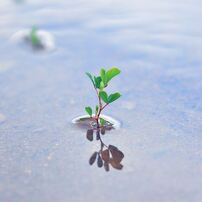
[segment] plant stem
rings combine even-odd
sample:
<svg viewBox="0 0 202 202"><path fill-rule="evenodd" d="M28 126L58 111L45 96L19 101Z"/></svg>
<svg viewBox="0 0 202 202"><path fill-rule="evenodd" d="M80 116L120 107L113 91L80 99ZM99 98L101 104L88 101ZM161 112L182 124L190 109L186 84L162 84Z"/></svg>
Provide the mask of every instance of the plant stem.
<svg viewBox="0 0 202 202"><path fill-rule="evenodd" d="M99 128L99 118L102 111L108 104L109 103L105 104L102 108L102 104L99 108L99 110L96 116L97 127ZM99 98L100 98L100 97L99 96Z"/></svg>
<svg viewBox="0 0 202 202"><path fill-rule="evenodd" d="M95 113L95 119L97 124L97 128L101 127L99 125L99 118L102 111L108 104L108 103L103 106L102 107L101 96L100 98L99 93L95 85L94 88L96 92L98 98L99 104L99 109L97 113L96 115Z"/></svg>
<svg viewBox="0 0 202 202"><path fill-rule="evenodd" d="M104 146L107 148L109 147L102 141L101 136L100 139L99 139L101 143L101 147L100 154L101 152L102 151Z"/></svg>
<svg viewBox="0 0 202 202"><path fill-rule="evenodd" d="M98 90L97 90L95 86L96 93L98 98L99 104L99 108L102 108L102 105L101 98L100 98Z"/></svg>

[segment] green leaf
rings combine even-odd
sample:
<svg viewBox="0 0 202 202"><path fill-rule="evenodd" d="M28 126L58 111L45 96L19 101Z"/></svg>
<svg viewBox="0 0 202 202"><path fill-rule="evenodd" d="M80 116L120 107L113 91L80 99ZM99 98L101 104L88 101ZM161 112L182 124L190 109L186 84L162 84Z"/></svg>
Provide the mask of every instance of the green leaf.
<svg viewBox="0 0 202 202"><path fill-rule="evenodd" d="M95 86L96 88L100 88L100 84L101 80L102 80L100 76L96 77L94 75L94 80Z"/></svg>
<svg viewBox="0 0 202 202"><path fill-rule="evenodd" d="M99 95L104 102L107 103L108 103L108 96L106 92L105 91L101 91L100 90Z"/></svg>
<svg viewBox="0 0 202 202"><path fill-rule="evenodd" d="M95 109L96 115L98 113L98 109L99 109L98 105L96 105L96 111Z"/></svg>
<svg viewBox="0 0 202 202"><path fill-rule="evenodd" d="M88 106L89 107L85 107L85 110L90 117L92 116L92 108Z"/></svg>
<svg viewBox="0 0 202 202"><path fill-rule="evenodd" d="M107 83L107 79L105 69L102 68L100 71L101 78L104 84L105 87Z"/></svg>
<svg viewBox="0 0 202 202"><path fill-rule="evenodd" d="M117 92L118 93L111 94L108 98L108 102L111 103L118 99L121 95L121 94Z"/></svg>
<svg viewBox="0 0 202 202"><path fill-rule="evenodd" d="M103 90L105 86L103 82L104 81L101 81L100 86L100 90L102 91Z"/></svg>
<svg viewBox="0 0 202 202"><path fill-rule="evenodd" d="M86 75L89 77L95 87L95 83L94 83L92 75L88 72L86 72Z"/></svg>
<svg viewBox="0 0 202 202"><path fill-rule="evenodd" d="M106 122L106 120L102 118L100 118L100 122L101 126L104 126Z"/></svg>
<svg viewBox="0 0 202 202"><path fill-rule="evenodd" d="M120 70L119 69L114 67L115 68L112 68L106 72L106 81L107 83L114 77L120 73Z"/></svg>
<svg viewBox="0 0 202 202"><path fill-rule="evenodd" d="M36 28L38 27L33 27L30 33L30 40L31 38L32 45L39 45L40 44L40 40L37 34L38 29Z"/></svg>

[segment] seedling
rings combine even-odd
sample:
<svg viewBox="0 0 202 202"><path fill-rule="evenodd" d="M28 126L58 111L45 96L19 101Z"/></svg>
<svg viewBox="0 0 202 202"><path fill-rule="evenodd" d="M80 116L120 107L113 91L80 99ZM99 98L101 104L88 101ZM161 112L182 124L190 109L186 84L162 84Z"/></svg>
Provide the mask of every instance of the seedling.
<svg viewBox="0 0 202 202"><path fill-rule="evenodd" d="M89 72L86 73L87 75L90 79L96 92L97 97L98 99L98 103L95 107L94 114L92 107L89 106L85 107L85 111L89 116L92 121L93 119L93 128L88 129L86 134L86 138L90 141L93 141L94 137L95 132L96 133L96 137L95 138L100 141L100 149L99 151L95 151L91 156L89 160L89 164L91 165L95 163L97 160L97 165L99 168L104 167L106 171L109 171L110 167L110 166L116 169L120 170L124 167L121 163L122 159L123 161L124 155L122 151L121 151L116 147L112 145L108 145L108 146L103 142L100 134L104 135L105 133L113 124L101 117L101 114L105 108L106 107L113 102L120 98L121 94L118 92L113 93L109 95L106 91L106 89L109 85L110 80L119 74L120 74L120 69L114 67L106 71L103 67L100 71L100 75L96 76L92 76Z"/></svg>
<svg viewBox="0 0 202 202"><path fill-rule="evenodd" d="M33 26L30 32L29 37L29 38L31 42L34 47L41 46L41 41L37 34L38 30L38 28L34 26L34 28Z"/></svg>
<svg viewBox="0 0 202 202"><path fill-rule="evenodd" d="M97 128L103 127L109 124L106 120L100 117L103 110L110 104L119 98L120 98L121 94L118 92L113 93L109 95L107 94L106 90L105 90L112 78L113 78L119 74L120 72L120 70L118 68L114 67L106 71L106 70L102 68L100 71L100 75L96 76L92 76L91 74L87 72L86 74L89 78L91 81L96 92L97 97L98 99L98 103L95 108L95 112L93 115L93 109L89 106L85 107L85 110L88 115L94 120L95 120Z"/></svg>

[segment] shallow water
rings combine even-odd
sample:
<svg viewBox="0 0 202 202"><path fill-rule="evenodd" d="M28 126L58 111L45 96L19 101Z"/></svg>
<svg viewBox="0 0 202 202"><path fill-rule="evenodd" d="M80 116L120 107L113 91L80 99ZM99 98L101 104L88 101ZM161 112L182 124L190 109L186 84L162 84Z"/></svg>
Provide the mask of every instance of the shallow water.
<svg viewBox="0 0 202 202"><path fill-rule="evenodd" d="M200 202L202 198L202 140L201 136L202 124L202 30L201 22L202 14L202 1L196 0L134 1L130 0L120 1L111 0L85 1L62 1L51 0L43 2L38 0L11 1L2 0L0 6L0 113L6 119L0 123L0 202L20 202L24 201L35 202L53 201L64 202L108 201L175 202ZM88 164L89 157L99 146L98 142L90 142L86 140L85 133L72 126L71 122L72 118L84 114L84 106L96 104L96 98L92 91L90 83L84 73L86 71L96 73L100 67L110 67L117 66L123 71L120 77L114 80L109 91L119 90L123 95L121 99L109 107L107 114L120 120L123 124L120 130L112 131L102 138L106 144L116 145L125 155L123 162L124 168L120 171L112 170L108 172ZM52 52L35 52L28 48L14 43L10 40L14 33L22 29L30 28L35 24L41 29L46 30L55 37L56 50Z"/></svg>

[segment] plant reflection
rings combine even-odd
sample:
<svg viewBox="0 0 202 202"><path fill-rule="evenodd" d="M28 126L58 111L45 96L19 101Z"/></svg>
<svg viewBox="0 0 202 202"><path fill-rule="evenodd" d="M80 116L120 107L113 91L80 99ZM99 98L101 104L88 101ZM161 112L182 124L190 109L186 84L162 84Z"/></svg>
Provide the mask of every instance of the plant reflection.
<svg viewBox="0 0 202 202"><path fill-rule="evenodd" d="M118 170L122 170L123 166L121 163L122 159L123 161L124 156L123 152L119 150L116 146L112 145L108 145L108 146L104 143L101 137L101 136L106 134L106 132L110 129L103 128L104 127L100 128L92 129L87 130L86 137L89 141L93 141L94 138L100 142L100 147L99 151L95 151L91 156L89 160L89 164L92 165L96 162L99 168L104 167L105 170L108 171L110 170L110 166L111 167Z"/></svg>

